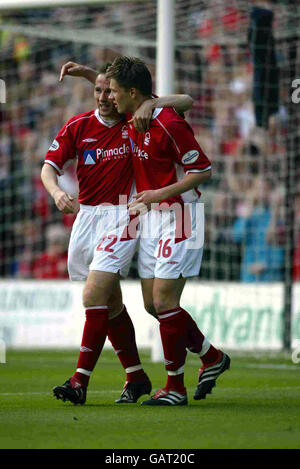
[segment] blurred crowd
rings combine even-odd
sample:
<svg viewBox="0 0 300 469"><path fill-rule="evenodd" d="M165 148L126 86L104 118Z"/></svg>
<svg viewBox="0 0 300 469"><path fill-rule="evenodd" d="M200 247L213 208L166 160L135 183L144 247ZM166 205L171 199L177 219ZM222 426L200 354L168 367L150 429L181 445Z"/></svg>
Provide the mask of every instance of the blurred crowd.
<svg viewBox="0 0 300 469"><path fill-rule="evenodd" d="M247 42L247 19L245 10L233 7L235 2L223 2L222 14L219 18L210 10L203 14L192 8L193 2L185 1L189 35L200 42L187 47L183 45L176 50L176 92L191 94L195 104L186 117L191 124L199 143L212 161L213 178L202 190L206 216L205 248L200 277L205 280L254 281L282 281L284 277L286 249L288 233L285 222L286 157L289 143L288 124L289 112L288 108L289 90L283 86L280 90L280 103L278 112L270 117L267 127L257 127L252 99L253 65ZM40 174L44 156L56 134L70 117L94 108L93 87L82 79L67 78L61 85L58 81L60 68L66 61L70 60L96 67L122 53L128 53L125 47L117 50L77 42L61 41L0 30L0 76L7 82L7 103L1 106L0 138L0 277L48 279L67 278L67 246L75 216L60 214L41 183ZM145 37L153 38L153 30L132 22L133 4L92 8L88 7L28 11L27 16L22 13L22 22L35 20L41 27L48 24L73 28L99 29L114 25L118 34L133 35L143 32ZM294 280L300 280L300 182L295 188ZM154 48L144 46L139 52L154 73ZM217 42L221 32L223 37L239 37L239 41ZM71 182L75 180L75 167L70 166L66 176ZM0 17L0 24L5 21L18 22L14 12L13 16ZM150 18L154 11L153 2L144 5ZM136 267L134 262L129 276L136 277ZM188 38L185 28L181 33L181 39ZM278 50L284 64L284 48ZM300 181L299 171L294 181ZM110 23L106 22L111 11Z"/></svg>

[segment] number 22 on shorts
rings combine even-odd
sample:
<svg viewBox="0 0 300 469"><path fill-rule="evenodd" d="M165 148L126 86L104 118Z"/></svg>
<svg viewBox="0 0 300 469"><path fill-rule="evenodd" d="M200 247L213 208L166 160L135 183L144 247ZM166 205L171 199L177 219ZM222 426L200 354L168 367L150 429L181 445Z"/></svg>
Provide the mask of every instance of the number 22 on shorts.
<svg viewBox="0 0 300 469"><path fill-rule="evenodd" d="M101 242L98 245L96 249L98 251L102 251L113 252L115 251L111 248L117 241L117 236L112 234L102 238ZM107 243L106 242L107 240L111 240Z"/></svg>

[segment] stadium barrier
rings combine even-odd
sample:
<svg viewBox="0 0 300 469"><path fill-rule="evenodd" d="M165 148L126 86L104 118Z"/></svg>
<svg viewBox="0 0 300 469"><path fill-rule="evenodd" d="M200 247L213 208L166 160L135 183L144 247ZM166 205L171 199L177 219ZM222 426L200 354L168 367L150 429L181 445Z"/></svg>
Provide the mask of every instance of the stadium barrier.
<svg viewBox="0 0 300 469"><path fill-rule="evenodd" d="M266 284L244 284L220 282L201 283L197 281L189 281L185 288L182 299L182 306L189 311L209 340L217 346L235 350L281 350L283 343L283 284L278 283ZM7 281L2 282L0 289L0 338L7 348L68 348L79 347L85 318L82 302L83 282L55 281ZM135 326L137 343L139 348L151 348L153 361L162 360L161 348L157 321L145 312L139 281L122 281L123 298ZM292 347L297 346L297 340L300 336L300 308L293 310L292 321ZM300 282L294 285L295 298L300 295ZM112 347L107 340L105 347Z"/></svg>

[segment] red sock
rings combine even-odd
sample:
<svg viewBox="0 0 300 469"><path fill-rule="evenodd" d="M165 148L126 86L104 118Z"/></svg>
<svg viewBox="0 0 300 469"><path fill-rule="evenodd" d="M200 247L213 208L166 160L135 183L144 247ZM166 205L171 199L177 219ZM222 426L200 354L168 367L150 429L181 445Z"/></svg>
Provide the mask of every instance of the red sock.
<svg viewBox="0 0 300 469"><path fill-rule="evenodd" d="M222 355L222 353L218 350L212 345L211 344L208 350L204 355L200 355L200 357L204 365L208 365L214 362L218 361L219 357L220 359Z"/></svg>
<svg viewBox="0 0 300 469"><path fill-rule="evenodd" d="M168 372L167 384L166 384L165 388L167 391L172 390L174 390L182 394L186 394L186 390L184 386L184 373L181 373L177 375L172 375L168 374L171 372Z"/></svg>
<svg viewBox="0 0 300 469"><path fill-rule="evenodd" d="M180 308L188 314L188 338L187 347L190 351L194 353L198 353L204 365L211 363L215 361L219 358L219 351L212 345L208 341L198 327L196 323L192 318L186 311Z"/></svg>
<svg viewBox="0 0 300 469"><path fill-rule="evenodd" d="M76 387L77 382L82 386L87 386L89 381L90 376L96 364L103 347L107 335L108 321L108 306L94 306L86 309L86 318L77 366L77 370L70 380L73 387Z"/></svg>
<svg viewBox="0 0 300 469"><path fill-rule="evenodd" d="M202 349L203 341L204 343L205 338L201 331L199 329L196 323L189 314L188 323L188 340L187 347L191 352L196 353L200 353Z"/></svg>
<svg viewBox="0 0 300 469"><path fill-rule="evenodd" d="M181 393L185 393L184 384L184 365L187 352L186 353L188 324L188 313L179 307L174 309L158 313L158 316L160 324L160 330L165 360L166 369L168 372L168 378L165 390L174 390Z"/></svg>
<svg viewBox="0 0 300 469"><path fill-rule="evenodd" d="M142 368L136 344L134 326L124 304L123 310L118 316L108 321L108 337L126 373L126 381L131 382L143 381L146 377L146 375Z"/></svg>

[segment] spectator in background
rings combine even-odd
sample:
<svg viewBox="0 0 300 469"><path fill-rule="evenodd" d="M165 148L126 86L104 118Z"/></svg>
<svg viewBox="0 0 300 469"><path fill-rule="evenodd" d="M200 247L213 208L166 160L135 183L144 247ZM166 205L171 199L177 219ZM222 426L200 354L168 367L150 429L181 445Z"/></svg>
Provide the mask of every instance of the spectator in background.
<svg viewBox="0 0 300 469"><path fill-rule="evenodd" d="M232 229L232 235L234 242L242 244L242 258L240 278L242 282L271 282L283 280L284 257L284 251L280 237L280 230L283 226L281 219L280 207L282 207L282 192L273 192L271 198L270 191L270 184L261 177L259 175L255 180L252 187L245 195L245 203L241 214L234 223Z"/></svg>
<svg viewBox="0 0 300 469"><path fill-rule="evenodd" d="M37 258L33 261L32 274L33 278L38 279L68 279L67 262L67 250L69 238L69 232L64 227L59 224L52 224L46 230L46 248L45 252L36 257Z"/></svg>
<svg viewBox="0 0 300 469"><path fill-rule="evenodd" d="M14 276L20 279L27 279L32 278L32 273L33 259L37 257L42 252L43 246L42 226L37 220L23 220L15 223L14 232L15 239L14 239L16 251L16 255L15 259L11 259L12 263L11 269Z"/></svg>
<svg viewBox="0 0 300 469"><path fill-rule="evenodd" d="M239 274L239 255L241 244L233 243L231 233L235 217L241 218L246 203L245 194L251 188L257 174L264 174L275 188L286 173L287 112L290 95L289 87L281 86L278 104L277 69L274 47L273 30L289 36L287 21L289 9L284 2L253 0L250 42L251 52L245 44L245 31L249 25L249 15L244 0L225 0L214 2L187 0L182 10L177 10L177 33L179 41L193 41L194 45L176 47L176 65L175 82L179 92L189 91L195 103L187 117L201 146L212 156L213 178L207 185L203 196L207 207L206 240L201 276L205 279L236 280ZM71 116L92 108L89 85L82 80L72 82L68 87L57 86L57 72L70 56L84 63L104 63L112 61L123 49L116 51L111 47L99 46L26 36L8 31L0 31L0 75L6 82L9 99L1 109L0 130L0 277L31 278L32 261L44 249L44 227L54 223L62 223L70 230L75 216L59 213L47 194L39 179L41 160L56 133ZM88 5L77 8L56 8L1 12L0 24L30 22L32 26L47 27L54 25L69 29L83 27L101 31L111 24L120 36L141 35L145 38L154 39L156 6L153 1L140 17L146 20L136 23L136 6L103 4L92 7ZM276 40L276 53L284 71L288 62L286 44ZM139 53L148 58L151 68L154 63L154 48L144 49L135 44ZM294 279L300 279L300 260L294 266ZM300 259L300 233L294 255ZM256 127L260 122L264 125L268 117L268 131L263 127ZM275 75L267 75L274 65ZM251 98L255 84L255 101Z"/></svg>

